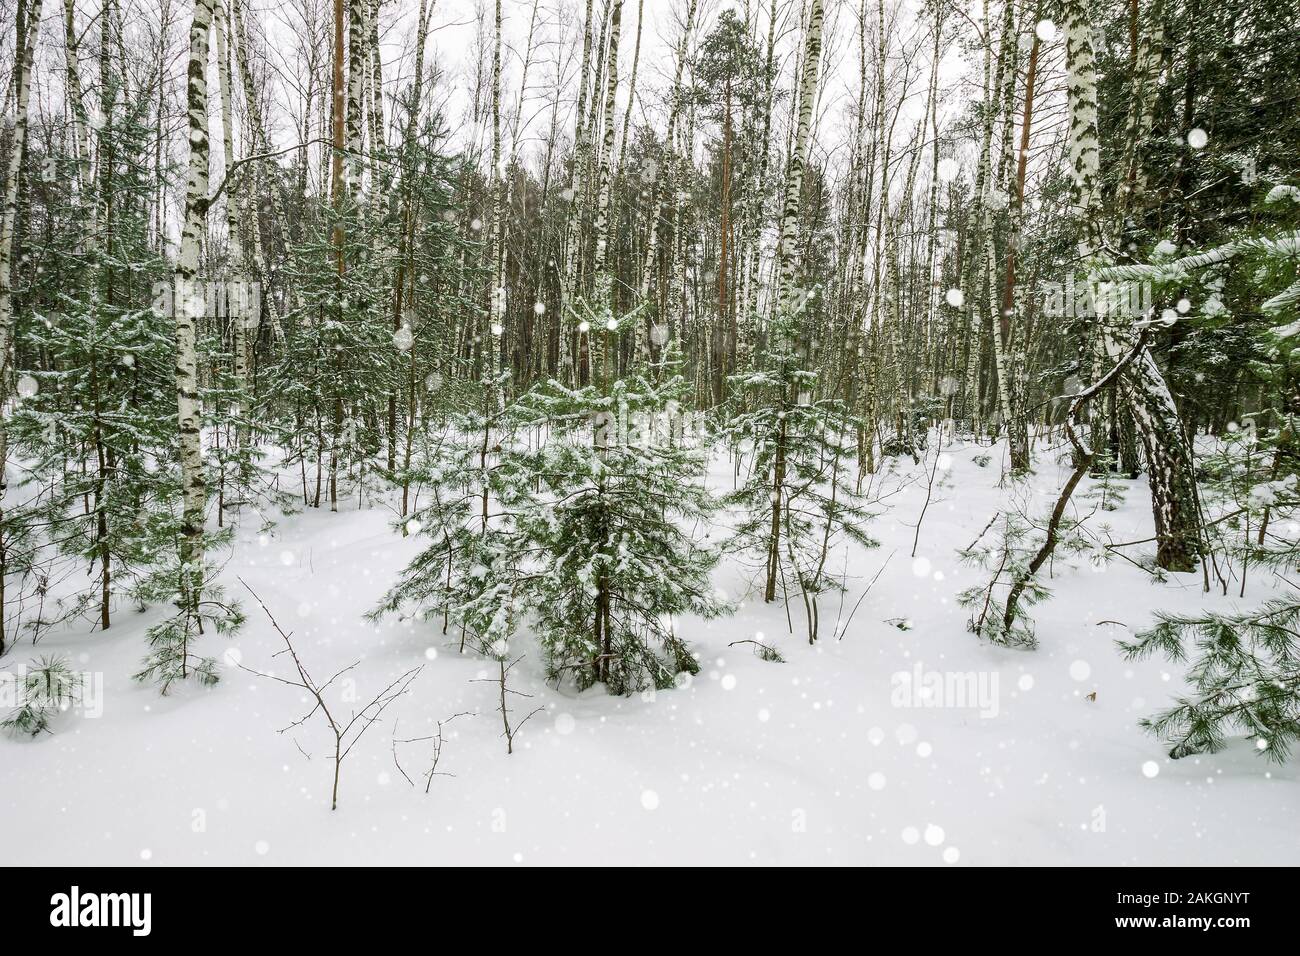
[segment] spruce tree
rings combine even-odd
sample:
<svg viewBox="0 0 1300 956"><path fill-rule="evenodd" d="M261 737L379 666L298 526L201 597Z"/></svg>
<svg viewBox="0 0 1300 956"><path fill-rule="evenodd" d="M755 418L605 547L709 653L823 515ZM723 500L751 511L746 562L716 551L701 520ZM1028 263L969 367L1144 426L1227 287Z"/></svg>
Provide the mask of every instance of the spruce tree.
<svg viewBox="0 0 1300 956"><path fill-rule="evenodd" d="M551 678L571 678L580 689L601 682L614 694L672 686L680 673L696 674L699 665L679 631L681 616L715 617L729 608L709 583L720 554L705 532L717 505L704 485L708 451L692 437L675 434L677 408L685 389L684 379L674 371L657 383L641 373L607 383L569 389L555 382L538 387L519 400L521 420L550 430L541 447L514 451L517 472L540 483L541 495L527 494L507 503L524 538L536 549L536 569L529 578L531 602Z"/></svg>
<svg viewBox="0 0 1300 956"><path fill-rule="evenodd" d="M740 551L762 556L765 602L775 602L779 590L788 602L795 587L804 607L810 644L816 641L819 633L819 594L844 587L827 569L831 549L845 539L865 548L877 545L866 530L873 513L858 490L851 467L857 456L857 424L843 400L818 394L820 374L806 367L806 351L796 341L799 315L786 312L768 328L768 340L753 369L733 377L732 390L737 396L726 434L740 458L739 467L746 477L726 502L740 511L735 544Z"/></svg>

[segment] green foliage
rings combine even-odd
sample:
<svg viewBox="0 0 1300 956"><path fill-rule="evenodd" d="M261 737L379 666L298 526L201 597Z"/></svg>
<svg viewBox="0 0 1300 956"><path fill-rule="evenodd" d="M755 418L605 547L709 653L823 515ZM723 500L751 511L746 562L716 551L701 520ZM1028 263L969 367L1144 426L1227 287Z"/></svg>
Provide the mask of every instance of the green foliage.
<svg viewBox="0 0 1300 956"><path fill-rule="evenodd" d="M600 680L615 694L671 686L679 672L695 673L699 666L677 632L676 618L688 613L709 619L729 610L708 582L720 552L698 530L709 525L716 504L703 485L707 454L690 439L676 434L676 402L683 396L684 380L675 375L658 385L639 375L614 382L606 392L591 386L571 390L551 381L520 398L519 413L530 425L548 427L551 433L541 447L515 451L518 469L540 481L541 495L515 502L517 527L536 550L538 566L532 585L538 628L552 677L573 676L580 688Z"/></svg>
<svg viewBox="0 0 1300 956"><path fill-rule="evenodd" d="M874 515L858 490L852 466L857 456L857 421L842 400L817 396L819 374L803 367L793 341L797 323L789 318L772 325L766 350L759 357L758 367L731 378L736 400L724 433L740 457L744 480L725 502L739 511L734 544L738 550L763 556L770 581L790 570L806 603L811 641L816 637L816 597L822 593L843 588L843 583L826 571L829 551L844 539L868 548L877 545L866 530Z"/></svg>
<svg viewBox="0 0 1300 956"><path fill-rule="evenodd" d="M210 632L220 635L234 633L243 625L245 618L239 604L226 600L223 588L215 583L216 569L206 563L196 575L173 559L161 565L143 581L135 592L144 603L159 603L170 600L175 610L146 631L146 641L150 649L134 679L156 684L164 695L178 682L194 676L202 686L213 686L219 679L216 659L194 653L193 646L200 636ZM208 547L216 546L215 536L208 535Z"/></svg>
<svg viewBox="0 0 1300 956"><path fill-rule="evenodd" d="M677 631L677 617L690 614L709 619L728 609L708 583L719 552L699 531L709 523L716 503L702 485L706 454L681 428L677 408L686 384L680 376L670 373L657 383L640 374L600 387L567 388L554 381L533 388L502 413L461 415L421 446L413 473L433 497L403 527L430 537L431 544L413 560L376 613L393 612L412 605L459 628L482 653L504 662L517 629L525 620L536 629L552 680L570 680L581 689L601 681L613 694L671 686L680 672L695 673L699 666Z"/></svg>
<svg viewBox="0 0 1300 956"><path fill-rule="evenodd" d="M145 118L123 103L95 132L96 147L114 171L74 188L76 157L49 150L39 161L44 174L30 179L32 220L41 227L32 233L16 272L26 283L15 319L15 357L21 399L5 421L19 505L6 513L3 532L7 573L22 575L19 586L39 603L39 615L27 622L32 632L70 618L92 616L106 626L119 596L128 592L157 561L151 526L177 496L175 355L170 313L161 306L159 290L170 288L170 265L154 250L146 201L154 194L147 166L110 159L148 152L152 132ZM86 227L93 209L101 231L91 235Z"/></svg>
<svg viewBox="0 0 1300 956"><path fill-rule="evenodd" d="M1009 631L1004 625L1005 600L1004 590L1021 577L1029 578L1019 601L1019 607L1030 608L1050 596L1050 589L1037 577L1027 577L1028 565L1041 543L1041 539L1025 518L1013 512L1003 512L996 539L985 543L983 536L971 546L957 552L962 562L987 573L990 577L986 583L965 589L958 594L958 604L972 612L967 628L981 638L998 645L1031 649L1038 646L1031 620L1019 614Z"/></svg>
<svg viewBox="0 0 1300 956"><path fill-rule="evenodd" d="M1044 543L1046 522L1038 526L1021 511L1008 509L1000 515L971 546L957 551L961 561L988 574L987 583L966 588L958 594L958 604L972 611L967 628L983 639L1002 646L1030 649L1038 646L1032 619L1023 612L1048 598L1052 592L1040 575L1051 569L1048 564L1035 575L1029 575L1029 565ZM1081 521L1066 519L1058 528L1055 554L1067 557L1086 557L1094 567L1110 561L1109 552L1093 545L1083 532ZM1016 612L1008 628L1005 622L1006 590L1022 579L1025 583L1016 603ZM997 523L997 537L986 541L985 536Z"/></svg>
<svg viewBox="0 0 1300 956"><path fill-rule="evenodd" d="M1115 512L1125 503L1127 486L1117 476L1113 466L1114 460L1112 454L1099 455L1094 463L1091 475L1092 480L1079 496L1080 500L1095 505L1101 512Z"/></svg>
<svg viewBox="0 0 1300 956"><path fill-rule="evenodd" d="M423 432L405 476L424 498L425 503L397 523L403 533L425 535L431 543L409 563L398 583L386 595L374 615L397 612L414 605L426 617L442 615L444 633L453 626L482 653L503 658L519 619L517 591L523 571L519 558L527 546L511 515L502 510L506 503L526 499L532 487L527 476L502 457L500 443L509 438L512 420L470 411L450 416L441 429ZM493 387L504 388L505 375Z"/></svg>
<svg viewBox="0 0 1300 956"><path fill-rule="evenodd" d="M1141 722L1143 726L1169 743L1171 757L1178 758L1197 753L1213 753L1223 749L1232 730L1243 732L1270 761L1285 761L1300 732L1300 602L1288 599L1272 601L1253 611L1232 614L1160 615L1156 626L1119 645L1127 660L1140 660L1158 652L1172 662L1189 664L1187 679L1192 691L1175 699L1174 707Z"/></svg>
<svg viewBox="0 0 1300 956"><path fill-rule="evenodd" d="M44 732L50 732L51 721L60 713L79 703L81 691L81 675L71 671L67 657L42 657L20 675L5 675L12 678L16 708L0 720L0 728L12 734L35 737Z"/></svg>
<svg viewBox="0 0 1300 956"><path fill-rule="evenodd" d="M302 238L290 247L286 277L297 293L284 318L285 339L268 371L261 418L273 420L292 440L292 456L317 472L316 487L305 495L312 506L351 494L361 500L379 497L383 479L398 478L406 463L406 441L416 442L420 413L460 407L473 390L462 388L469 363L450 334L462 316L482 310L472 294L480 245L458 236L453 180L462 173L462 160L442 152L446 132L433 123L405 140L393 160L407 173L392 205L375 209L346 204L336 210L323 196L307 204ZM400 207L407 204L422 212L410 234Z"/></svg>

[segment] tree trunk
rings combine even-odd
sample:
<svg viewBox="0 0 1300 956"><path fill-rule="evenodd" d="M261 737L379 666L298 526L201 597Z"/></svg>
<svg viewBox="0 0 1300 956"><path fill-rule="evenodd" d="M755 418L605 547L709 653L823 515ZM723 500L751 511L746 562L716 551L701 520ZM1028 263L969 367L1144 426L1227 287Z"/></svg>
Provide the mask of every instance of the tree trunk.
<svg viewBox="0 0 1300 956"><path fill-rule="evenodd" d="M196 283L200 246L205 232L209 187L208 91L206 77L208 53L208 35L212 18L212 0L196 0L190 29L187 89L189 156L185 208L174 294L176 303L176 378L183 509L180 557L182 568L182 600L192 613L197 609L203 576L203 533L206 499L206 489L201 441L201 415L197 376L197 322L198 302L203 300Z"/></svg>
<svg viewBox="0 0 1300 956"><path fill-rule="evenodd" d="M1165 570L1192 571L1201 552L1199 511L1192 453L1177 406L1149 349L1144 347L1120 380L1120 392L1132 414L1146 454L1157 543L1156 563ZM1091 26L1084 0L1065 0L1067 87L1071 119L1068 152L1074 179L1072 199L1081 225L1080 257L1092 273L1106 264L1105 224L1102 215L1096 72ZM1135 329L1121 316L1098 314L1098 330L1105 352L1113 360L1119 360L1137 341Z"/></svg>

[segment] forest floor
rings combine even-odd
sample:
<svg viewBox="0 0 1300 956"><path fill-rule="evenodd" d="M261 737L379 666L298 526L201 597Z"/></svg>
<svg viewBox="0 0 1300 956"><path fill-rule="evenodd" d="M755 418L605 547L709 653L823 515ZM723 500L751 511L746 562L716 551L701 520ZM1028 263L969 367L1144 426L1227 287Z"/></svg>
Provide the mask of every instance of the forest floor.
<svg viewBox="0 0 1300 956"><path fill-rule="evenodd" d="M882 513L871 529L881 547L848 554L846 596L823 598L822 640L809 647L797 597L787 612L753 594L753 571L728 557L714 579L742 608L728 619L680 622L703 664L686 687L620 699L595 688L577 695L546 684L537 650L519 641L525 660L513 671L516 719L542 707L519 731L509 757L502 736L491 663L465 654L432 623L363 619L422 543L392 531L390 510L309 511L281 520L271 534L243 529L222 576L249 616L235 637L206 636L195 650L260 670L286 667L277 635L236 576L249 582L293 637L306 664L318 680L354 662L355 699L363 703L411 666L425 665L410 689L361 740L343 766L339 810L329 810L332 740L317 718L279 734L309 709L301 692L224 664L216 687L181 686L165 697L130 679L145 651L143 632L163 612L120 609L109 632L56 631L7 655L9 668L39 654L68 654L76 670L103 674L102 718L61 715L51 736L1 743L0 864L908 864L1300 864L1300 833L1295 824L1300 765L1271 765L1239 738L1220 754L1173 761L1137 721L1165 707L1182 683L1181 673L1162 660L1126 664L1113 642L1150 622L1152 611L1258 604L1270 594L1265 576L1250 579L1245 600L1203 593L1201 574L1173 575L1163 584L1128 562L1056 561L1050 599L1033 609L1040 648L1022 652L988 646L969 633L955 594L986 577L957 559L1012 492L999 487L1001 447L948 445L912 558L916 520L926 500L926 474L909 461L874 478ZM1148 538L1152 520L1144 482L1126 482L1126 503L1088 519L1121 542ZM1035 474L1015 495L1046 512L1069 466L1040 453ZM932 707L894 678L898 673L944 675L982 693L958 700L951 687ZM421 737L458 712L473 712L448 723L437 775L425 793L430 743L398 744L396 767L393 738ZM761 661L746 638L776 645L786 662ZM720 458L711 478L719 490L730 487L730 465Z"/></svg>

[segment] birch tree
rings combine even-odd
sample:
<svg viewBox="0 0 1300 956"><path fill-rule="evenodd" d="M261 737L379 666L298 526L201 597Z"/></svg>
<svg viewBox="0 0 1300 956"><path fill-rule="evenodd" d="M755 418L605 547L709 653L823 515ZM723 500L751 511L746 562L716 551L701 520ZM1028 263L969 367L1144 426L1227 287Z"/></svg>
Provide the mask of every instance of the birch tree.
<svg viewBox="0 0 1300 956"><path fill-rule="evenodd" d="M15 58L9 95L15 108L8 160L5 171L3 208L0 212L0 405L8 401L10 351L14 320L12 269L15 226L18 214L21 173L25 152L32 73L39 28L42 0L30 0L30 6L19 0L15 46ZM4 519L3 499L7 486L8 433L4 414L0 414L0 524ZM5 628L4 590L0 583L0 653L5 649ZM0 540L0 568L4 568L4 542Z"/></svg>
<svg viewBox="0 0 1300 956"><path fill-rule="evenodd" d="M1191 451L1177 406L1150 349L1145 346L1128 366L1121 380L1122 394L1134 416L1146 457L1157 543L1156 561L1162 569L1177 571L1192 571L1201 550L1200 520ZM1074 181L1073 193L1074 209L1082 233L1079 243L1079 257L1092 273L1108 264L1116 230L1107 222L1102 201L1096 67L1091 23L1086 5L1078 0L1064 0L1067 82L1070 116L1068 154ZM1107 355L1116 363L1134 347L1136 332L1127 317L1098 312L1096 329Z"/></svg>
<svg viewBox="0 0 1300 956"><path fill-rule="evenodd" d="M203 568L206 498L197 361L197 320L203 298L197 283L200 251L209 204L209 150L207 69L213 0L195 0L189 38L186 96L189 151L181 245L175 273L176 381L178 408L178 436L183 500L180 551L182 572L181 601L197 613L204 576Z"/></svg>

